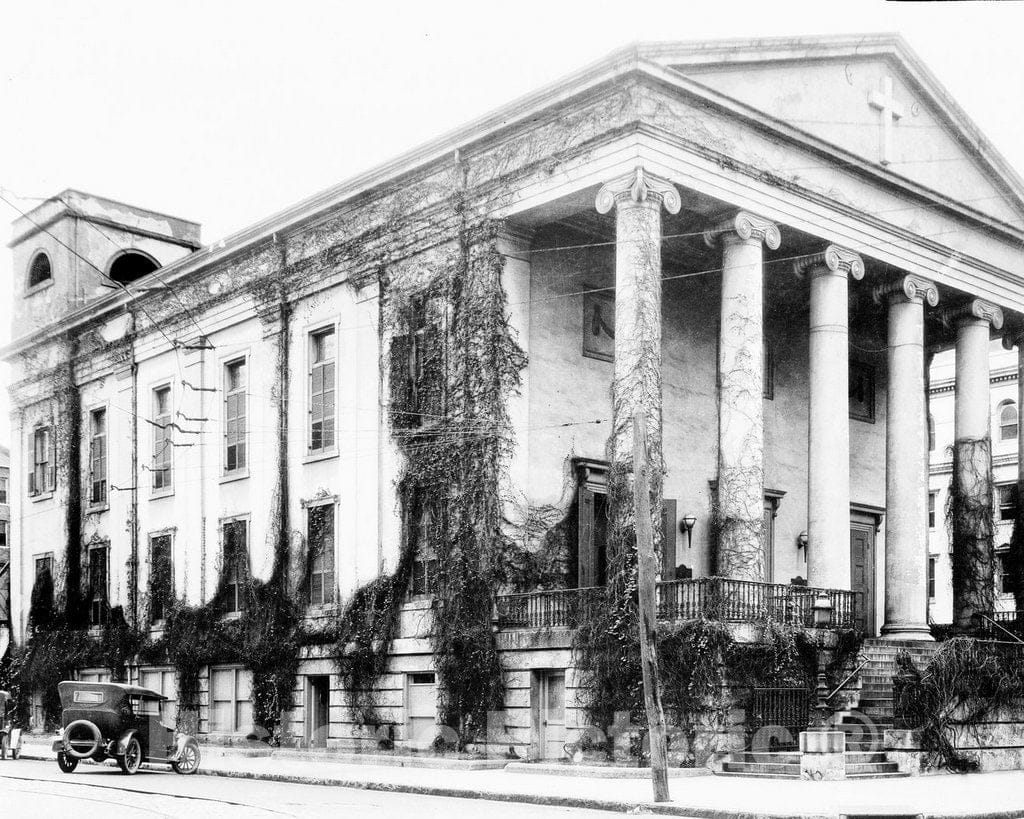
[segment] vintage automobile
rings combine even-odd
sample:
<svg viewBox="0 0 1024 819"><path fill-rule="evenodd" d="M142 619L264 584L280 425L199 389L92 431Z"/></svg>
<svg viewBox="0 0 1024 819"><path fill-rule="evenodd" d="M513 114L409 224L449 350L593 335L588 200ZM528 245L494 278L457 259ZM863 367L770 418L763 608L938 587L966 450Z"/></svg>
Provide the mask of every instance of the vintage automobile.
<svg viewBox="0 0 1024 819"><path fill-rule="evenodd" d="M0 760L5 759L9 750L12 759L16 760L21 754L21 729L14 727L13 723L8 715L8 705L11 695L5 691L0 691Z"/></svg>
<svg viewBox="0 0 1024 819"><path fill-rule="evenodd" d="M194 737L177 732L163 723L162 712L166 697L152 690L126 684L64 681L57 686L62 708L62 732L52 745L60 770L71 774L82 759L103 760L113 757L125 774L135 774L144 762L169 763L178 774L194 774L198 768L200 760L199 744Z"/></svg>

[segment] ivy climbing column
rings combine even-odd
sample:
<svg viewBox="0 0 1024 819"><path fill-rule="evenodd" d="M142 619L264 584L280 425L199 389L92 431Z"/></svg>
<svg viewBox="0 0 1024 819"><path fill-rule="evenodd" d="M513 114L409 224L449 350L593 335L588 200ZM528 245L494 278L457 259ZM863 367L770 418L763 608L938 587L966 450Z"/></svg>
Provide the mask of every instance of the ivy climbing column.
<svg viewBox="0 0 1024 819"><path fill-rule="evenodd" d="M886 431L885 606L885 620L881 632L891 639L932 640L927 621L927 582L928 530L927 494L928 472L927 447L927 413L924 384L924 317L925 303L933 307L938 304L938 290L934 283L914 275L906 275L879 288L876 295L887 302L888 315Z"/></svg>
<svg viewBox="0 0 1024 819"><path fill-rule="evenodd" d="M848 278L863 279L864 266L859 254L830 244L823 253L801 259L795 265L796 274L810 276L808 490L808 579L811 585L848 590L851 585L850 540L848 303Z"/></svg>
<svg viewBox="0 0 1024 819"><path fill-rule="evenodd" d="M722 248L721 304L719 338L719 461L717 494L718 548L717 574L727 577L760 582L767 581L763 533L764 505L764 445L763 412L764 374L763 319L763 245L776 250L782 241L777 225L742 210L734 218L704 236L709 245L720 243Z"/></svg>
<svg viewBox="0 0 1024 819"><path fill-rule="evenodd" d="M954 455L950 513L952 518L953 620L957 632L970 632L976 628L978 615L992 612L994 604L993 498L990 423L990 386L989 345L991 328L1000 329L1003 322L1002 311L996 306L978 298L945 313L945 319L956 326L955 368Z"/></svg>
<svg viewBox="0 0 1024 819"><path fill-rule="evenodd" d="M660 531L662 463L661 282L661 207L674 214L680 210L681 200L673 184L647 174L641 166L631 173L602 186L596 198L597 212L606 213L615 208L616 226L616 302L613 399L613 429L609 447L611 465L609 496L613 543L623 546L633 530L631 480L625 479L632 471L633 439L632 417L640 411L646 415L651 480L652 514L658 517L653 530Z"/></svg>

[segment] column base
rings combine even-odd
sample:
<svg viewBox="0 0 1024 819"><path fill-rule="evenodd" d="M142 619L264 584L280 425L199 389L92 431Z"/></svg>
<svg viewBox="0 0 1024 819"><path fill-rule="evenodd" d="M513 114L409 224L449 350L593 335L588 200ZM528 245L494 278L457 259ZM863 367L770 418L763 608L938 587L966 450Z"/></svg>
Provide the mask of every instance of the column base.
<svg viewBox="0 0 1024 819"><path fill-rule="evenodd" d="M898 641L912 641L935 642L927 623L885 623L880 630L881 636L889 640Z"/></svg>

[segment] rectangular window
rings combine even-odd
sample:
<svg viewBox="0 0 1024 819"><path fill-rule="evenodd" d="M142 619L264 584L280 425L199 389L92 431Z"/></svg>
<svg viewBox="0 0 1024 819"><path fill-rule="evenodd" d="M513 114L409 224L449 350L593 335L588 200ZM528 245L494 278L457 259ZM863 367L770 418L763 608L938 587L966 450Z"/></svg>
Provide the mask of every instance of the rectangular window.
<svg viewBox="0 0 1024 819"><path fill-rule="evenodd" d="M1001 550L996 553L996 593L1002 595L1013 593L1013 578L1011 568L1010 554L1008 550Z"/></svg>
<svg viewBox="0 0 1024 819"><path fill-rule="evenodd" d="M89 587L90 625L97 626L104 624L107 618L109 595L109 549L105 546L89 548Z"/></svg>
<svg viewBox="0 0 1024 819"><path fill-rule="evenodd" d="M150 689L167 697L167 701L163 703L163 719L169 726L173 726L177 718L177 691L176 674L173 669L145 669L140 669L139 683L141 687Z"/></svg>
<svg viewBox="0 0 1024 819"><path fill-rule="evenodd" d="M435 545L436 531L436 510L432 504L423 503L419 509L410 534L414 539L414 559L412 569L411 594L416 595L427 595L437 593L438 563Z"/></svg>
<svg viewBox="0 0 1024 819"><path fill-rule="evenodd" d="M91 505L100 505L105 503L107 499L107 445L106 408L102 408L91 411L90 416L90 484L89 501Z"/></svg>
<svg viewBox="0 0 1024 819"><path fill-rule="evenodd" d="M246 440L247 436L246 402L247 376L246 360L244 358L225 364L225 400L224 409L225 425L224 429L225 439L225 472L229 473L244 470L247 464Z"/></svg>
<svg viewBox="0 0 1024 819"><path fill-rule="evenodd" d="M8 478L5 476L0 476L0 504L8 504Z"/></svg>
<svg viewBox="0 0 1024 819"><path fill-rule="evenodd" d="M53 561L53 556L49 554L41 556L35 558L35 580L38 581L40 577L45 574L52 577Z"/></svg>
<svg viewBox="0 0 1024 819"><path fill-rule="evenodd" d="M56 483L55 450L55 442L50 427L41 427L34 430L32 435L31 446L33 454L33 468L29 475L28 485L30 496L54 491Z"/></svg>
<svg viewBox="0 0 1024 819"><path fill-rule="evenodd" d="M229 613L243 611L245 607L245 587L248 576L247 522L242 519L223 523L223 600L224 610Z"/></svg>
<svg viewBox="0 0 1024 819"><path fill-rule="evenodd" d="M308 507L307 514L308 537L310 566L309 595L310 605L332 604L335 600L335 569L334 504L330 503Z"/></svg>
<svg viewBox="0 0 1024 819"><path fill-rule="evenodd" d="M210 692L210 731L218 733L237 733L248 732L252 726L251 681L251 671L241 668L215 668L211 669Z"/></svg>
<svg viewBox="0 0 1024 819"><path fill-rule="evenodd" d="M933 556L929 556L928 560L927 575L927 584L928 596L931 601L935 598L935 578L937 558Z"/></svg>
<svg viewBox="0 0 1024 819"><path fill-rule="evenodd" d="M309 448L311 452L322 452L332 450L335 445L335 335L333 327L310 334L310 431Z"/></svg>
<svg viewBox="0 0 1024 819"><path fill-rule="evenodd" d="M170 385L153 390L153 461L151 469L153 478L153 491L169 490L172 485L173 447L173 435Z"/></svg>
<svg viewBox="0 0 1024 819"><path fill-rule="evenodd" d="M876 410L875 401L875 372L873 366L854 361L849 361L849 417L858 420L874 422Z"/></svg>
<svg viewBox="0 0 1024 819"><path fill-rule="evenodd" d="M936 525L936 506L937 492L930 492L928 496L928 529L935 529Z"/></svg>
<svg viewBox="0 0 1024 819"><path fill-rule="evenodd" d="M154 623L162 620L166 617L167 611L173 600L172 537L168 534L150 537L150 572L149 585L150 607L150 622Z"/></svg>
<svg viewBox="0 0 1024 819"><path fill-rule="evenodd" d="M8 521L4 520L0 520L0 549L6 549L8 546Z"/></svg>
<svg viewBox="0 0 1024 819"><path fill-rule="evenodd" d="M1011 521L1015 519L1017 513L1018 497L1018 487L1017 483L997 485L998 499L998 520L1003 521Z"/></svg>

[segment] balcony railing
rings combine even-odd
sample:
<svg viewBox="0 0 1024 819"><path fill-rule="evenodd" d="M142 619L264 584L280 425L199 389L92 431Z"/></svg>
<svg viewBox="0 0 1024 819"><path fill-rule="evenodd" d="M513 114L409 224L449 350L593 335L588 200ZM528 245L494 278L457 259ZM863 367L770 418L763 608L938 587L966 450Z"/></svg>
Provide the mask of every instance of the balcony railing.
<svg viewBox="0 0 1024 819"><path fill-rule="evenodd" d="M702 617L729 622L763 622L769 620L794 626L814 627L814 602L821 597L827 597L831 607L829 627L834 628L853 628L857 626L858 592L753 582L714 577L660 582L657 587L657 615L659 620L684 620ZM574 627L584 620L595 606L603 605L603 589L598 587L524 593L501 596L496 601L498 624L505 629L535 629L559 627Z"/></svg>

